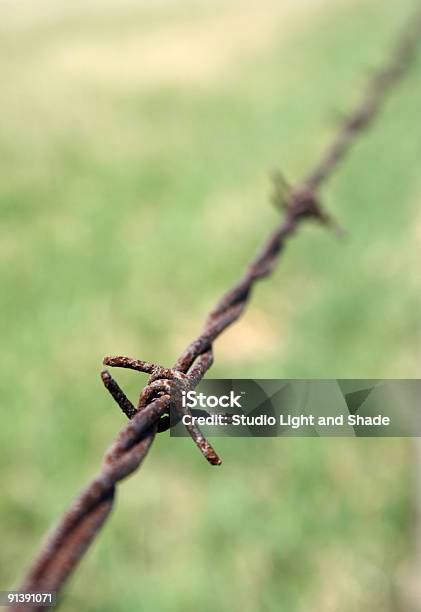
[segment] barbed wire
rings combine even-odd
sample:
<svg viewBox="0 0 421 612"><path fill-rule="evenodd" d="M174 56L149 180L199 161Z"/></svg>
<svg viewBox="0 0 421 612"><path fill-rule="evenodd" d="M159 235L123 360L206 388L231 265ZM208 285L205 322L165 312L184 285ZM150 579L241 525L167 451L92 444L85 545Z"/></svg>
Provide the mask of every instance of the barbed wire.
<svg viewBox="0 0 421 612"><path fill-rule="evenodd" d="M275 201L284 208L284 220L269 237L256 257L251 261L242 277L222 298L208 316L201 334L188 345L171 369L156 364L122 356L106 357L103 363L110 367L121 367L150 374L148 383L141 393L136 408L106 369L101 373L102 381L129 421L106 452L100 472L76 498L46 539L27 574L18 588L19 592L44 591L59 591L75 568L106 520L113 506L117 484L138 469L150 448L157 432L166 431L170 425L169 409L173 404L180 418L186 411L177 398L180 390L195 389L213 363L213 341L242 315L249 301L251 292L255 284L272 273L288 238L293 235L304 220L315 220L329 227L338 228L333 219L323 208L317 192L319 188L341 163L357 136L365 130L378 113L388 93L408 70L414 58L421 35L421 11L418 11L402 34L388 61L370 79L360 102L341 126L324 155L304 181L296 188L284 190L285 183L279 176L276 181ZM195 425L187 425L187 429L200 451L212 465L219 465L221 461L214 448ZM46 609L44 605L36 605L31 609L38 610ZM12 606L8 610L16 610L19 606Z"/></svg>

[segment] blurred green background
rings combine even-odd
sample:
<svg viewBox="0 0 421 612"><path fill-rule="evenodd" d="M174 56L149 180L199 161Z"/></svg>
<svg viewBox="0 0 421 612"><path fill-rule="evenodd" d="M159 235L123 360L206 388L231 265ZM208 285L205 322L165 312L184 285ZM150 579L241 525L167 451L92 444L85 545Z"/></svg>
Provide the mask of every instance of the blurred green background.
<svg viewBox="0 0 421 612"><path fill-rule="evenodd" d="M385 56L417 2L410 0L199 1L39 2L2 2L0 6L0 327L2 343L0 389L0 590L16 585L45 531L99 466L101 454L125 421L100 383L101 360L105 354L126 354L169 365L200 329L205 313L238 275L280 216L269 203L269 171L280 167L292 184L302 178L324 149L341 118L357 102L366 79ZM414 537L413 444L399 439L216 439L224 464L210 469L190 441L160 435L141 471L121 486L114 514L67 588L61 610L276 611L401 610L401 573L411 557ZM216 343L213 377L418 377L420 369L421 144L419 110L421 106L420 59L368 133L356 145L345 164L323 190L324 202L349 233L344 241L309 223L290 244L275 276L258 287L246 316ZM144 377L122 372L118 379L134 400Z"/></svg>

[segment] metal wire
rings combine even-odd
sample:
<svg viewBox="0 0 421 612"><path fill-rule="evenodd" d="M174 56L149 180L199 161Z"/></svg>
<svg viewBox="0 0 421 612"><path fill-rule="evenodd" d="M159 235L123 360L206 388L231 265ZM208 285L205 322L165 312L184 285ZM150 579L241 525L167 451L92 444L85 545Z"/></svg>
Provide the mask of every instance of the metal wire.
<svg viewBox="0 0 421 612"><path fill-rule="evenodd" d="M75 568L106 520L112 508L117 484L138 469L152 444L158 431L165 431L169 426L169 409L178 389L194 389L213 363L213 341L241 316L247 305L252 289L257 282L271 274L288 239L295 233L302 221L312 219L335 228L333 220L322 208L317 191L343 160L357 136L365 130L379 111L388 93L408 70L414 57L421 33L421 11L411 21L386 64L372 76L361 100L351 115L343 122L331 144L302 184L280 197L285 209L283 221L269 237L256 257L251 261L242 277L222 298L208 316L201 334L187 346L172 368L168 369L151 363L125 357L106 357L103 363L111 367L124 367L148 373L151 377L140 395L137 407L133 406L107 370L100 373L104 384L129 420L106 453L99 473L74 501L44 542L27 574L18 588L20 592L41 591L59 591ZM212 465L221 464L219 456L197 427L190 425L188 430L199 449ZM176 409L182 414L181 402L175 401ZM42 610L45 606L39 605L31 609Z"/></svg>

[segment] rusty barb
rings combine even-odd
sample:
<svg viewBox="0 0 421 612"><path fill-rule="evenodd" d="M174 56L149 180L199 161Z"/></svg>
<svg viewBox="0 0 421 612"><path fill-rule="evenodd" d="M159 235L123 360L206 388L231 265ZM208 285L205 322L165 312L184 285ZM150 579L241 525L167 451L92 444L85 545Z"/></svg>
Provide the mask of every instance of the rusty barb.
<svg viewBox="0 0 421 612"><path fill-rule="evenodd" d="M181 393L195 388L211 365L213 361L212 353L208 351L201 355L196 364L187 374L174 368L169 369L158 365L122 356L106 357L103 362L107 366L126 368L150 374L147 386L142 390L136 409L107 370L104 370L101 374L102 381L123 412L130 419L147 406L155 399L159 399L167 406L157 423L157 432L162 432L168 430L170 426L170 418L169 411L172 405L176 410L180 418L191 411L183 407L181 400ZM191 424L186 426L192 438L201 452L212 465L218 465L222 462L212 446L201 433L196 425Z"/></svg>
<svg viewBox="0 0 421 612"><path fill-rule="evenodd" d="M408 70L414 57L421 34L421 9L404 32L390 58L381 69L374 73L353 113L343 122L325 153L302 184L292 189L278 182L275 200L283 209L283 221L271 234L256 257L251 261L242 277L222 298L208 316L201 334L188 345L171 369L147 362L120 356L105 358L104 364L110 367L127 368L149 374L149 381L141 393L136 408L130 401L108 371L102 371L102 381L129 421L106 452L100 472L74 501L47 538L18 590L23 592L34 591L59 591L80 560L92 541L98 534L112 507L117 483L137 470L145 457L157 432L164 431L169 427L169 411L172 401L181 419L184 410L178 399L180 390L194 388L202 379L213 363L213 344L216 338L243 314L255 284L272 273L287 240L293 235L303 221L312 220L334 229L338 227L321 205L318 193L319 188L340 164L358 135L364 132L378 113L388 93ZM216 452L197 427L189 424L188 431L201 452L212 465L219 465L221 461ZM42 605L32 609L44 609Z"/></svg>

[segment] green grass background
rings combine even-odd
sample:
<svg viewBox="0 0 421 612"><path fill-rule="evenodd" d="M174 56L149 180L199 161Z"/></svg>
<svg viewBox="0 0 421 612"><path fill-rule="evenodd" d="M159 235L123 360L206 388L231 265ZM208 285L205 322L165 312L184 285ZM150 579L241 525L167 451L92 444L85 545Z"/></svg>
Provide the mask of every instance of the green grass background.
<svg viewBox="0 0 421 612"><path fill-rule="evenodd" d="M0 6L0 340L0 479L0 589L16 585L44 533L100 464L101 454L125 421L101 386L99 375L104 354L126 354L169 365L200 329L206 311L239 274L280 215L268 202L270 169L280 168L292 183L302 178L325 148L343 113L352 109L371 70L383 60L395 36L417 3L413 0L317 0L298 3L254 2L131 2L6 4ZM276 611L399 610L401 569L411 554L413 533L412 441L331 439L216 440L224 466L211 470L189 441L161 434L140 472L122 485L112 517L66 589L61 610ZM290 244L274 277L257 288L245 318L215 344L214 377L419 377L420 368L421 145L419 111L421 104L420 59L367 135L358 142L342 168L323 189L323 201L349 233L341 242L320 227L307 225ZM118 378L134 400L144 378L122 372Z"/></svg>

